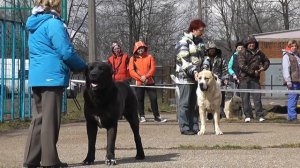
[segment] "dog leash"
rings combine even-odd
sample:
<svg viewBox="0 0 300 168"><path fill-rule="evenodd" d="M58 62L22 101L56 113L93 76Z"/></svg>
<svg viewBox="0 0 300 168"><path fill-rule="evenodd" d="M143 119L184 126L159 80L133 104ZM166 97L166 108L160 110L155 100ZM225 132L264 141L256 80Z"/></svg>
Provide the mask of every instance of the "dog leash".
<svg viewBox="0 0 300 168"><path fill-rule="evenodd" d="M81 111L81 106L76 97L78 96L72 98L74 102L74 103L79 111L80 109Z"/></svg>
<svg viewBox="0 0 300 168"><path fill-rule="evenodd" d="M81 110L81 106L78 100L77 99L77 94L76 96L72 96L73 101L78 110ZM71 86L71 80L74 74L72 72L71 77L69 81L70 91L72 91Z"/></svg>
<svg viewBox="0 0 300 168"><path fill-rule="evenodd" d="M238 84L234 79L233 85L234 89L238 89ZM233 92L233 96L237 96L237 92Z"/></svg>

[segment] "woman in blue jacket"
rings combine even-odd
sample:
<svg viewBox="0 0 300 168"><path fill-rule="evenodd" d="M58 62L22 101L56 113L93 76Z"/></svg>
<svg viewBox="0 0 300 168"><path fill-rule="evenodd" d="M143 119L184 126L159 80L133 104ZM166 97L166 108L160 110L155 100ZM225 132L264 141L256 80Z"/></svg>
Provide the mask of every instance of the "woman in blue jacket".
<svg viewBox="0 0 300 168"><path fill-rule="evenodd" d="M30 127L24 155L24 167L38 167L42 166L61 167L67 167L67 164L61 162L58 156L56 145L58 139L61 120L61 113L63 90L67 87L69 82L70 70L77 72L82 71L86 68L86 64L76 52L70 41L65 25L60 19L60 0L37 0L35 6L32 11L32 15L27 19L26 27L29 31L29 38L28 42L30 63L29 68L29 84L32 88L34 101L33 102L32 110L33 116Z"/></svg>

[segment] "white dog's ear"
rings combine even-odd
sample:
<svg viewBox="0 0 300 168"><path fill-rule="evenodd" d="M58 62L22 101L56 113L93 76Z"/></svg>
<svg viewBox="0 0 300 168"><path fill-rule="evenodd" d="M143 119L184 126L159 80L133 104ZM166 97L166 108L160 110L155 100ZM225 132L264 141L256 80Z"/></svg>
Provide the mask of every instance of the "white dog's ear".
<svg viewBox="0 0 300 168"><path fill-rule="evenodd" d="M216 75L212 72L212 74L215 80L217 81L218 80L218 76Z"/></svg>

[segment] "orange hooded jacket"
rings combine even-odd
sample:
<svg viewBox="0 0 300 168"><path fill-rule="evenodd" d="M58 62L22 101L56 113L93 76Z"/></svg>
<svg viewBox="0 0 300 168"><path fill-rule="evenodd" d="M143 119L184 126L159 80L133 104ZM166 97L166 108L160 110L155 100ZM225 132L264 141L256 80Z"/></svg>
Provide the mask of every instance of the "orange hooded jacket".
<svg viewBox="0 0 300 168"><path fill-rule="evenodd" d="M136 80L136 85L153 85L154 83L153 75L154 75L156 68L155 60L153 56L148 54L148 48L145 44L144 42L138 41L140 42L136 42L134 47L133 52L134 55L130 58L129 65L129 73L131 77L135 80ZM145 52L141 56L136 53L139 47L145 47ZM145 76L146 77L146 81L144 84L141 80L141 76Z"/></svg>

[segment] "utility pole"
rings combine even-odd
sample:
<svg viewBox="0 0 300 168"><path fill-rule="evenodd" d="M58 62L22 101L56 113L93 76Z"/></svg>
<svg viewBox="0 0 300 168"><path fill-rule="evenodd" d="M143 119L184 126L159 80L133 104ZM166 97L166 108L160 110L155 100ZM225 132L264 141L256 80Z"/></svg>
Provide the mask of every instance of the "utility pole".
<svg viewBox="0 0 300 168"><path fill-rule="evenodd" d="M203 5L201 1L203 0L198 0L198 18L202 20L203 19L202 12L203 14L202 9L202 5Z"/></svg>
<svg viewBox="0 0 300 168"><path fill-rule="evenodd" d="M95 36L96 36L95 32L96 28L95 5L95 0L89 0L88 3L88 28L89 34L88 32L89 41L89 45L88 62L92 62L96 61L96 46L95 48L96 43ZM98 61L101 61L101 58L99 58L100 60Z"/></svg>

